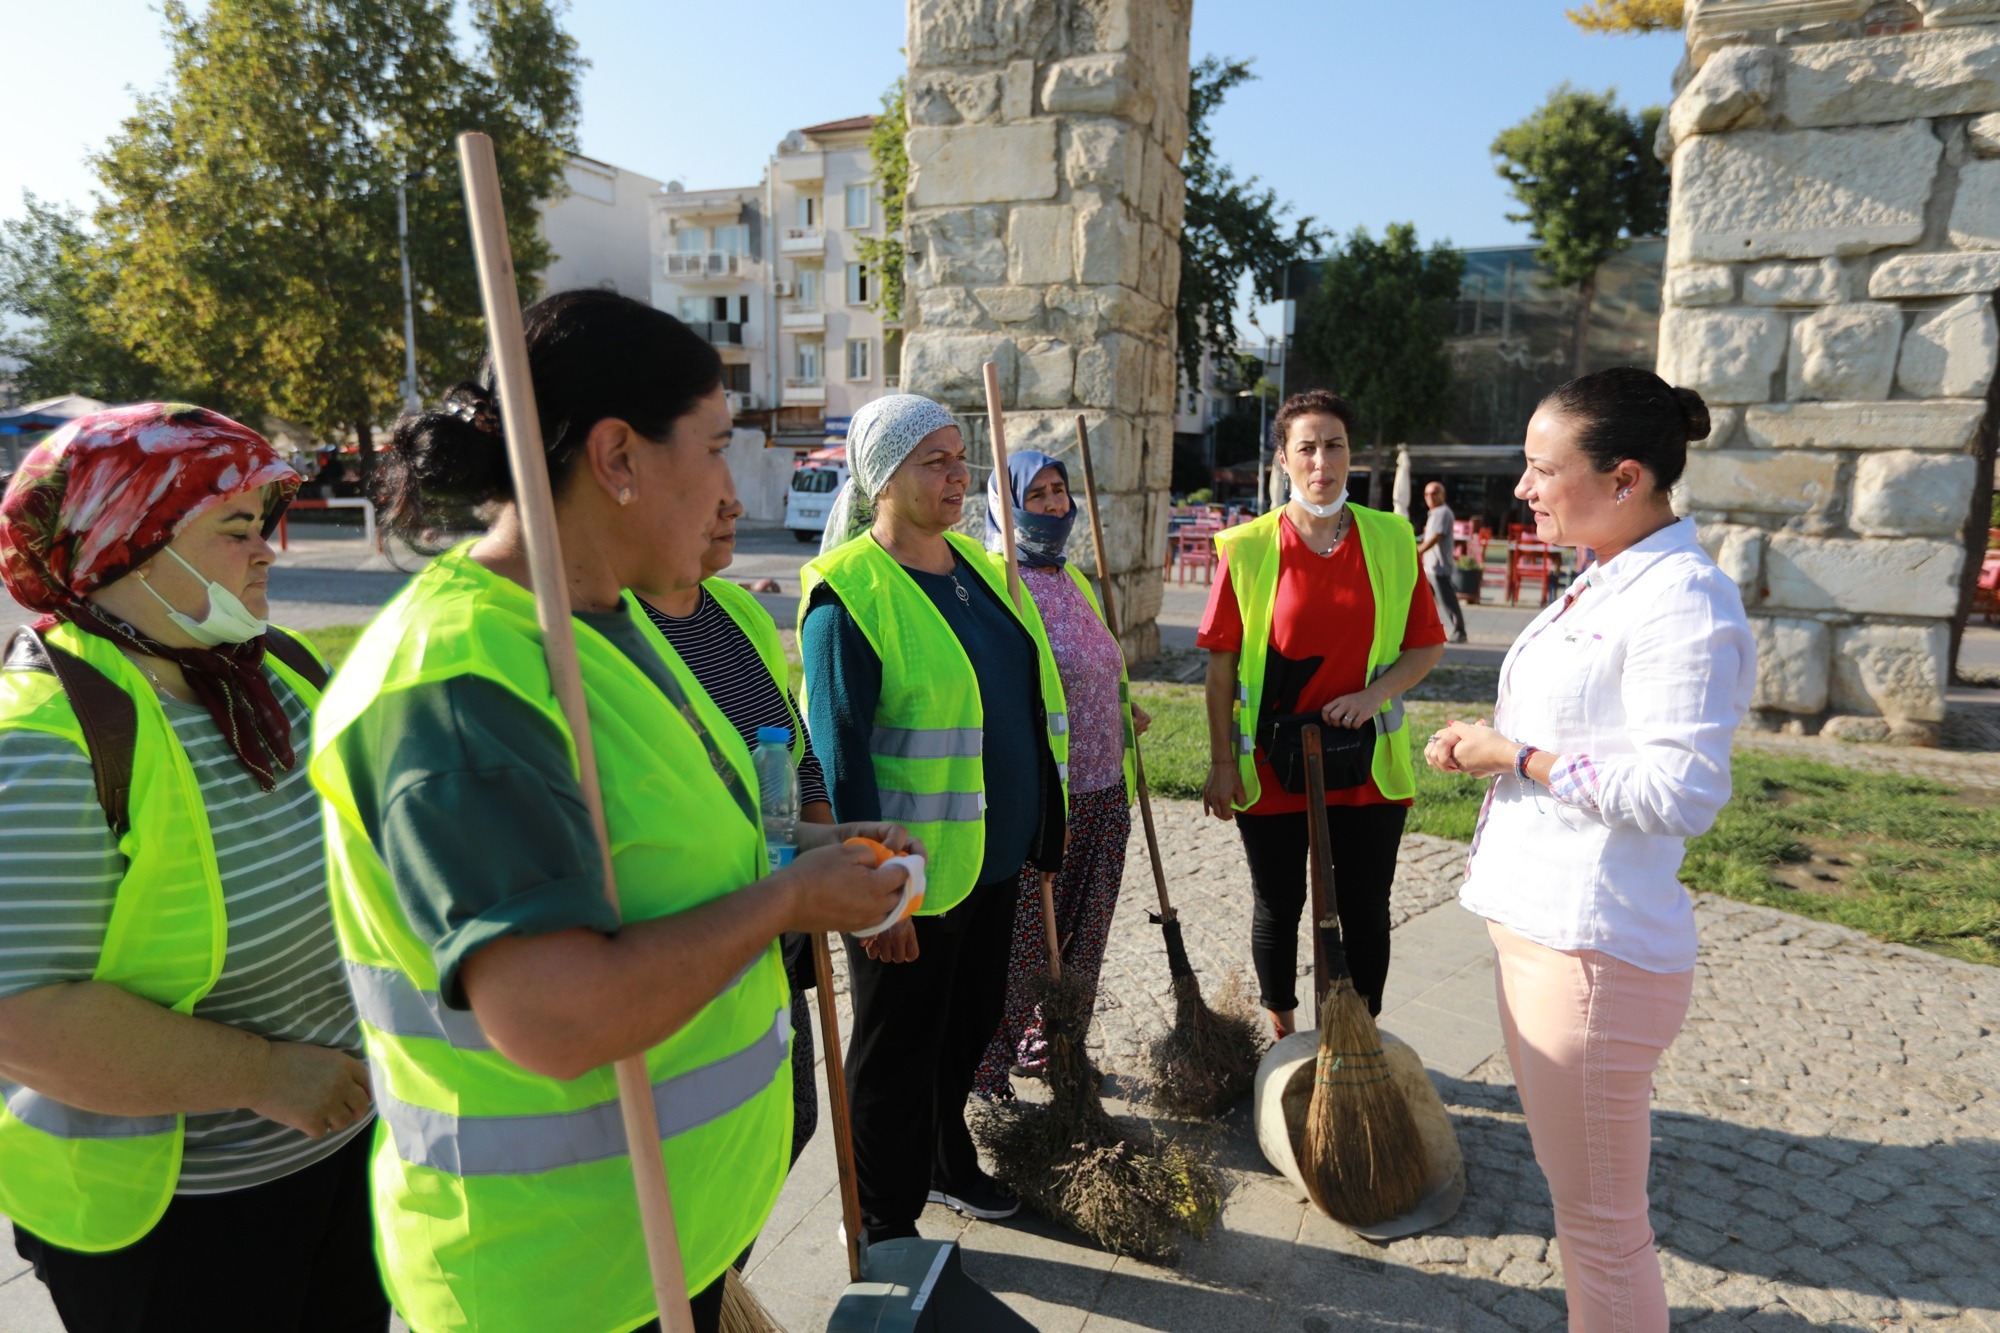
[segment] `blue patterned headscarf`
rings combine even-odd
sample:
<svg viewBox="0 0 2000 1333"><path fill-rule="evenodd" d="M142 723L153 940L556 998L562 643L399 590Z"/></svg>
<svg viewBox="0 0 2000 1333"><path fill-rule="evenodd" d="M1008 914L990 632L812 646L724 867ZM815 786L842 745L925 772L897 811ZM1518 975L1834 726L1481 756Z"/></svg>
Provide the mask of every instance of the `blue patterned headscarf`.
<svg viewBox="0 0 2000 1333"><path fill-rule="evenodd" d="M985 543L988 550L998 552L1004 548L998 516L1001 505L1012 499L1018 560L1025 567L1060 567L1064 562L1064 552L1077 516L1077 502L1072 495L1068 512L1060 517L1030 513L1025 508L1025 497L1038 475L1045 469L1054 468L1067 488L1070 482L1065 465L1051 456L1034 450L1009 453L1007 476L1011 495L1003 500L1000 471L996 470L989 477L985 523Z"/></svg>
<svg viewBox="0 0 2000 1333"><path fill-rule="evenodd" d="M855 413L848 429L847 462L851 474L835 497L822 540L821 552L825 554L868 529L873 523L873 503L897 469L922 440L939 429L958 425L949 410L932 400L915 394L891 394L872 400Z"/></svg>

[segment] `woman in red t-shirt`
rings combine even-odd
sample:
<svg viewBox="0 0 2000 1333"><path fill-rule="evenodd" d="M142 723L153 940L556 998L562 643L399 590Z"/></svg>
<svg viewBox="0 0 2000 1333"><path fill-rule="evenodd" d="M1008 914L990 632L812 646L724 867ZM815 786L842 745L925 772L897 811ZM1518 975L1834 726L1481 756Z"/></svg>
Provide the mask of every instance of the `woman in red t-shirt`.
<svg viewBox="0 0 2000 1333"><path fill-rule="evenodd" d="M1394 700L1423 679L1442 657L1445 633L1416 565L1414 533L1407 521L1346 503L1352 407L1331 392L1318 390L1290 397L1278 412L1273 428L1293 494L1283 509L1217 541L1224 553L1196 644L1210 652L1206 692L1212 760L1203 806L1219 819L1236 821L1244 843L1253 891L1252 953L1264 1006L1279 1037L1295 1029L1298 924L1306 897L1308 836L1304 790L1288 791L1271 765L1272 728L1316 712L1328 728L1377 728L1372 769L1360 784L1326 793L1338 917L1356 990L1378 1014L1390 959L1389 901L1401 835L1413 791L1408 738ZM1243 662L1246 618L1269 624L1259 669ZM1256 792L1246 794L1238 727L1254 725ZM1379 584L1401 626L1378 623L1375 587ZM1240 717L1234 713L1240 675L1256 674ZM1400 653L1371 663L1378 641L1398 643ZM1275 538L1277 566L1274 589L1266 561ZM1266 589L1267 605L1251 605L1252 585ZM1245 570L1231 569L1230 550Z"/></svg>

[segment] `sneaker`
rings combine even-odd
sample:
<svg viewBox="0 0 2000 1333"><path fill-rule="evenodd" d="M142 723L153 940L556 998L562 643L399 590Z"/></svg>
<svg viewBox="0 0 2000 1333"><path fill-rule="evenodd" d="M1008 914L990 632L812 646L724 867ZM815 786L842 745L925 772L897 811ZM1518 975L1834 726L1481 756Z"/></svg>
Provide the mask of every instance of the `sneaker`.
<svg viewBox="0 0 2000 1333"><path fill-rule="evenodd" d="M1019 1212L1021 1205L1019 1197L991 1177L982 1172L973 1183L950 1189L933 1188L928 1195L929 1202L940 1204L970 1218L991 1221L1008 1218Z"/></svg>
<svg viewBox="0 0 2000 1333"><path fill-rule="evenodd" d="M1468 642L1468 637L1465 632L1461 631L1452 636L1451 642L1455 644L1464 644Z"/></svg>

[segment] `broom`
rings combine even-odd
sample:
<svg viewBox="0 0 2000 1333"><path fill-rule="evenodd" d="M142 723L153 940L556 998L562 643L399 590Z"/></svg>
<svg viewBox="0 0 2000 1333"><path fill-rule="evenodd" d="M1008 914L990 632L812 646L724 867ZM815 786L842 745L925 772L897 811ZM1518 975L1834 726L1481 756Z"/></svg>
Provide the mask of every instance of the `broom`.
<svg viewBox="0 0 2000 1333"><path fill-rule="evenodd" d="M1004 1181L1040 1212L1075 1228L1115 1253L1165 1261L1176 1253L1181 1232L1203 1236L1221 1209L1221 1190L1206 1154L1180 1144L1159 1144L1149 1132L1125 1130L1104 1110L1098 1090L1099 1077L1083 1046L1093 1007L1085 989L1063 975L1053 899L1053 875L1041 876L1041 905L1048 952L1048 974L1037 994L1047 1051L1045 1079L1052 1095L1048 1104L993 1104L978 1114L976 1125ZM988 361L984 374L996 472L1005 475L1007 460L997 367ZM1010 502L1003 506L1001 521L1010 595L1022 605Z"/></svg>
<svg viewBox="0 0 2000 1333"><path fill-rule="evenodd" d="M465 132L456 137L477 272L534 597L552 688L573 738L580 784L605 870L604 891L615 915L619 902L555 516L492 140L481 132ZM625 1137L659 1319L665 1333L693 1333L694 1327L665 1172L651 1078L643 1053L617 1061L614 1067Z"/></svg>
<svg viewBox="0 0 2000 1333"><path fill-rule="evenodd" d="M1185 947L1180 921L1170 901L1137 734L1133 738L1136 794L1160 907L1148 917L1163 930L1175 1003L1175 1018L1171 1030L1153 1043L1148 1054L1154 1075L1154 1100L1171 1113L1198 1118L1213 1116L1251 1090L1264 1046L1260 1027L1248 1013L1220 1014L1206 1004ZM1106 624L1115 640L1120 634L1094 481L1094 470L1085 419L1080 413L1076 421L1081 470Z"/></svg>
<svg viewBox="0 0 2000 1333"><path fill-rule="evenodd" d="M1330 838L1326 816L1322 735L1318 724L1303 727L1309 817L1310 879L1319 1042L1314 1085L1298 1162L1312 1202L1334 1220L1352 1226L1370 1226L1408 1213L1423 1199L1429 1173L1421 1137L1404 1097L1395 1087L1375 1021L1351 980L1336 918L1328 910L1332 876Z"/></svg>

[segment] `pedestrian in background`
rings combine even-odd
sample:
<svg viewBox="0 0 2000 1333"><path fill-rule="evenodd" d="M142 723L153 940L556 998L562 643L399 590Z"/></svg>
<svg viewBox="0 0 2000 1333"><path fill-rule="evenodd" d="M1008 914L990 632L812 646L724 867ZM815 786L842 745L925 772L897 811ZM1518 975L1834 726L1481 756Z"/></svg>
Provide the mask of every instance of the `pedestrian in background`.
<svg viewBox="0 0 2000 1333"><path fill-rule="evenodd" d="M1446 502L1446 492L1442 483L1432 480L1423 491L1428 509L1425 526L1418 549L1424 572L1436 603L1440 621L1450 621L1453 643L1467 642L1466 624L1459 602L1455 582L1456 557L1455 514Z"/></svg>
<svg viewBox="0 0 2000 1333"><path fill-rule="evenodd" d="M277 1332L385 1330L390 1315L374 1259L366 1189L371 1086L329 910L322 820L302 759L326 669L302 641L265 625L272 532L300 479L256 432L202 408L148 403L78 417L29 453L0 504L0 572L13 599L37 613L46 655L21 637L0 678L0 1123L0 1208L71 1333L257 1328Z"/></svg>
<svg viewBox="0 0 2000 1333"><path fill-rule="evenodd" d="M1068 841L1053 889L1063 972L1092 1003L1122 879L1136 789L1133 741L1150 723L1145 712L1132 704L1122 651L1102 618L1101 607L1081 571L1064 554L1078 514L1065 465L1043 452L1011 453L1007 475L992 472L987 492L986 545L989 554L1004 563L999 507L1012 503L1022 586L1041 616L1062 684L1068 719ZM1048 976L1048 950L1037 870L1024 865L1019 881L1005 1010L975 1079L974 1092L993 1099L1011 1099L1010 1069L1039 1073L1047 1061L1034 988Z"/></svg>
<svg viewBox="0 0 2000 1333"><path fill-rule="evenodd" d="M1698 546L1693 520L1675 518L1669 495L1685 466L1688 442L1707 437L1710 417L1699 395L1640 369L1618 368L1574 379L1548 395L1528 425L1525 474L1514 492L1533 508L1538 536L1556 545L1593 547L1598 560L1521 634L1505 658L1493 724L1454 722L1430 740L1425 755L1434 768L1495 778L1484 803L1461 900L1486 919L1496 948L1498 1011L1537 1160L1550 1184L1573 1330L1660 1333L1668 1327L1668 1306L1648 1213L1652 1071L1684 1023L1698 945L1691 901L1677 878L1686 839L1707 831L1730 795L1731 739L1752 698L1756 652L1736 585Z"/></svg>
<svg viewBox="0 0 2000 1333"><path fill-rule="evenodd" d="M743 505L733 495L719 512L701 559L701 582L662 594L642 591L639 602L650 619L752 752L762 727L787 729L798 780L801 823L834 824L821 765L811 749L789 682L789 667L775 622L751 593L718 575L732 563ZM785 968L791 988L793 1107L791 1160L794 1165L817 1127L818 1111L815 1049L806 992L817 984L807 936L790 931L781 939Z"/></svg>
<svg viewBox="0 0 2000 1333"><path fill-rule="evenodd" d="M1196 643L1210 652L1206 693L1211 765L1202 800L1209 814L1236 822L1246 851L1253 891L1252 951L1262 999L1277 1037L1295 1030L1298 924L1307 893L1308 824L1301 727L1314 721L1328 728L1326 800L1335 868L1335 905L1356 990L1379 1013L1390 957L1389 903L1400 840L1416 786L1401 696L1424 678L1442 657L1444 636L1432 597L1420 579L1413 531L1406 519L1347 502L1352 407L1331 392L1315 390L1285 400L1273 429L1293 497L1281 508L1216 536L1220 564Z"/></svg>
<svg viewBox="0 0 2000 1333"><path fill-rule="evenodd" d="M703 555L734 492L725 454L732 426L718 354L673 316L612 292L559 292L524 312L526 348L545 449L620 909L606 899L604 861L575 769L575 740L553 694L491 373L452 388L442 408L401 418L383 477L384 509L399 532L424 531L436 507L484 506L493 518L486 535L433 559L362 633L316 718L313 776L326 806L334 911L384 1109L371 1164L378 1247L393 1302L414 1333L626 1333L659 1328L612 1063L640 1056L652 1084L685 1277L698 1330L718 1329L725 1271L754 1242L783 1184L791 1139L790 996L777 941L782 932L864 928L893 910L905 875L838 841L857 832L902 847L908 835L883 825L799 829L800 854L788 867L768 869L753 760L734 728L645 617L630 589L670 594L699 584Z"/></svg>
<svg viewBox="0 0 2000 1333"><path fill-rule="evenodd" d="M926 897L917 915L870 939L846 942L855 1019L846 1066L861 1209L868 1240L913 1236L927 1200L990 1221L1018 1212L1019 1199L981 1169L963 1112L976 1070L1000 1022L1022 870L1060 870L1065 828L1066 709L1060 677L1035 603L1011 604L1003 571L978 544L955 532L971 477L959 428L945 407L919 396L898 393L873 400L856 413L849 431L850 479L836 498L821 555L803 569L800 631L809 724L838 818L892 819L907 824L928 848Z"/></svg>

